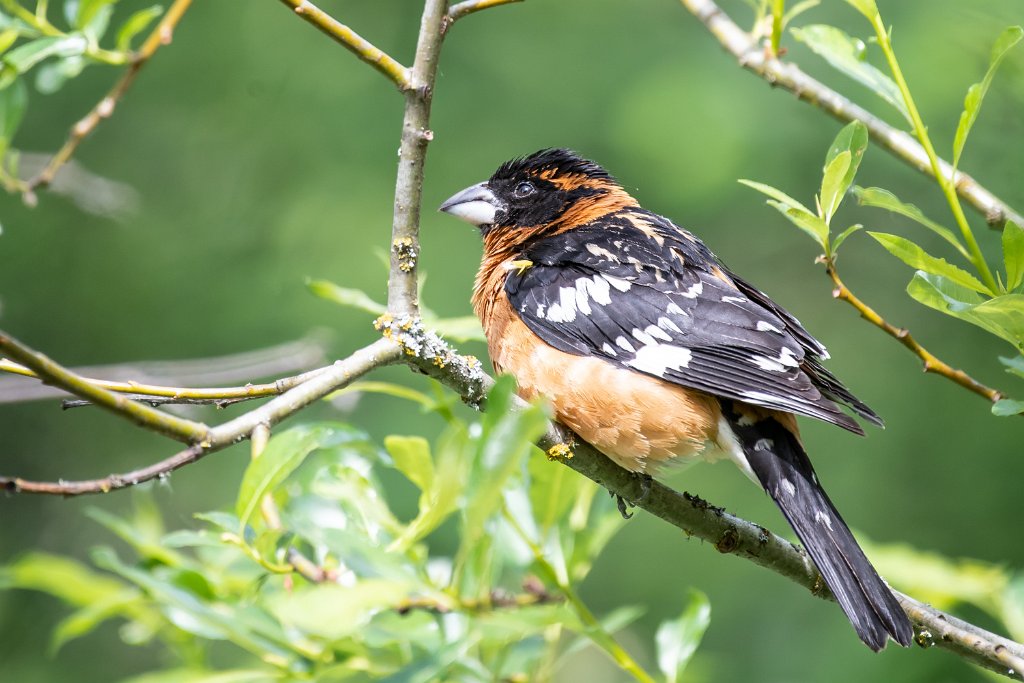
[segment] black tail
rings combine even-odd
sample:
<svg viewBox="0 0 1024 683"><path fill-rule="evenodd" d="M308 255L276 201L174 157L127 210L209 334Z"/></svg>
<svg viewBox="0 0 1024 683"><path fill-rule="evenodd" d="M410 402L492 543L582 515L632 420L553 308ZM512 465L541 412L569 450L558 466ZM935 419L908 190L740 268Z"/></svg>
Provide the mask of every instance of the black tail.
<svg viewBox="0 0 1024 683"><path fill-rule="evenodd" d="M737 413L730 402L723 401L722 409L753 472L788 520L863 642L876 651L882 650L890 636L901 645L908 647L913 637L912 626L889 588L875 571L819 483L808 458L796 436L770 416L751 424Z"/></svg>

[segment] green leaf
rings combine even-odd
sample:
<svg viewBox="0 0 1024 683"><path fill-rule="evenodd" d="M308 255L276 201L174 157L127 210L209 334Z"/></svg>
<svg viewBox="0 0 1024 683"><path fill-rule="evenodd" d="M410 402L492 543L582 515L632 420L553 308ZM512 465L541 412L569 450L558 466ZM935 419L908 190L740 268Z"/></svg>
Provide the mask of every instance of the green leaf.
<svg viewBox="0 0 1024 683"><path fill-rule="evenodd" d="M394 461L396 468L423 492L429 491L433 484L435 474L428 441L421 437L392 435L385 438L384 445Z"/></svg>
<svg viewBox="0 0 1024 683"><path fill-rule="evenodd" d="M66 57L83 55L88 46L88 41L82 35L73 35L69 36L43 37L21 45L9 51L3 56L2 61L11 67L19 74L24 73L40 62L50 57Z"/></svg>
<svg viewBox="0 0 1024 683"><path fill-rule="evenodd" d="M681 615L675 620L663 622L657 630L656 639L659 668L666 678L666 683L678 683L685 668L697 648L710 621L710 604L705 594L691 589L689 602Z"/></svg>
<svg viewBox="0 0 1024 683"><path fill-rule="evenodd" d="M240 528L244 529L258 509L263 496L271 492L287 478L312 451L351 440L353 431L345 425L317 424L294 427L271 438L262 454L251 462L244 473L235 508L239 521Z"/></svg>
<svg viewBox="0 0 1024 683"><path fill-rule="evenodd" d="M131 43L134 37L146 29L150 23L162 14L163 8L159 5L154 5L147 8L136 11L125 20L118 30L116 37L116 50L124 52L131 50Z"/></svg>
<svg viewBox="0 0 1024 683"><path fill-rule="evenodd" d="M939 276L918 271L908 286L907 291L916 300L925 305L978 326L1011 343L1019 352L1024 346L1024 295L1012 294L985 300L972 290Z"/></svg>
<svg viewBox="0 0 1024 683"><path fill-rule="evenodd" d="M798 201L781 191L768 185L740 178L740 183L752 188L772 198L767 203L775 208L795 225L808 234L824 249L828 238L828 227L823 220Z"/></svg>
<svg viewBox="0 0 1024 683"><path fill-rule="evenodd" d="M832 217L844 198L855 177L868 143L868 130L860 121L854 121L842 128L833 141L827 153L820 195L820 204L825 216L825 222L830 223Z"/></svg>
<svg viewBox="0 0 1024 683"><path fill-rule="evenodd" d="M825 223L829 224L844 195L846 188L843 184L851 165L851 152L847 150L838 154L828 163L824 169L820 193L820 203Z"/></svg>
<svg viewBox="0 0 1024 683"><path fill-rule="evenodd" d="M821 247L825 250L829 232L828 225L818 216L800 208L796 208L780 202L770 200L766 203L772 206L786 217L792 223L812 237Z"/></svg>
<svg viewBox="0 0 1024 683"><path fill-rule="evenodd" d="M421 492L417 517L411 522L403 533L387 549L404 551L435 529L457 509L460 497L464 491L472 453L465 427L460 423L454 423L442 434L434 451L436 460L433 465L434 473L431 479L431 486Z"/></svg>
<svg viewBox="0 0 1024 683"><path fill-rule="evenodd" d="M378 579L367 579L350 586L322 584L297 593L277 595L270 605L271 610L286 626L297 628L306 633L335 641L355 633L366 626L372 616L382 609L399 606L407 596L410 585L404 582Z"/></svg>
<svg viewBox="0 0 1024 683"><path fill-rule="evenodd" d="M836 27L819 24L790 29L794 37L805 44L837 70L860 83L878 95L902 114L908 123L912 123L898 87L891 78L866 60L866 47L863 41L853 38Z"/></svg>
<svg viewBox="0 0 1024 683"><path fill-rule="evenodd" d="M879 14L875 0L847 0L848 3L860 12L867 18L871 20Z"/></svg>
<svg viewBox="0 0 1024 683"><path fill-rule="evenodd" d="M16 41L20 34L20 31L15 27L7 27L0 31L0 55L7 51Z"/></svg>
<svg viewBox="0 0 1024 683"><path fill-rule="evenodd" d="M807 213L812 213L809 209L793 198L781 191L771 186L757 182L744 179L740 179L738 182L762 193L772 198L778 202L803 211Z"/></svg>
<svg viewBox="0 0 1024 683"><path fill-rule="evenodd" d="M98 566L113 572L137 585L151 596L172 623L179 628L202 638L227 639L262 658L272 658L286 666L293 664L298 656L279 624L272 620L239 610L224 602L209 603L186 588L175 584L171 578L126 565L110 548L98 548L93 551L93 560Z"/></svg>
<svg viewBox="0 0 1024 683"><path fill-rule="evenodd" d="M955 136L953 148L953 169L957 168L968 135L976 120L985 96L1000 65L1009 50L1019 43L1024 35L1024 29L1020 26L1012 26L1005 29L996 41L991 52L989 68L982 81L974 84L969 87L964 103L964 110L961 114Z"/></svg>
<svg viewBox="0 0 1024 683"><path fill-rule="evenodd" d="M357 289L342 287L326 280L309 280L306 287L318 297L346 306L353 307L375 315L382 315L386 310L386 306L375 301L362 291Z"/></svg>
<svg viewBox="0 0 1024 683"><path fill-rule="evenodd" d="M971 274L964 270L940 258L934 257L925 252L920 246L902 237L885 233L873 232L867 232L892 254L913 268L943 277L957 284L983 294L991 294L987 287Z"/></svg>
<svg viewBox="0 0 1024 683"><path fill-rule="evenodd" d="M16 588L33 590L49 594L71 605L84 606L109 599L122 594L127 587L125 583L94 571L77 561L60 556L41 552L30 552L11 564L0 568L0 589Z"/></svg>
<svg viewBox="0 0 1024 683"><path fill-rule="evenodd" d="M13 138L22 120L27 104L27 91L23 80L16 80L4 89L0 90L0 147L5 148Z"/></svg>
<svg viewBox="0 0 1024 683"><path fill-rule="evenodd" d="M146 603L146 599L138 589L126 586L121 592L90 603L61 620L55 628L51 637L50 650L53 655L64 645L72 640L88 635L105 621L119 617L134 619L141 618L152 619L157 616Z"/></svg>
<svg viewBox="0 0 1024 683"><path fill-rule="evenodd" d="M953 232L949 229L931 220L924 215L919 208L912 204L902 202L890 191L875 187L868 188L854 187L853 191L860 204L884 209L911 219L937 234L959 251L966 259L970 260L970 255Z"/></svg>
<svg viewBox="0 0 1024 683"><path fill-rule="evenodd" d="M803 0L794 5L788 10L785 13L783 17L783 26L787 26L792 21L801 14L819 5L821 0Z"/></svg>
<svg viewBox="0 0 1024 683"><path fill-rule="evenodd" d="M1024 228L1011 221L1007 220L1003 230L1002 243L1004 262L1007 277L1006 282L1006 290L1011 291L1019 287L1024 280Z"/></svg>
<svg viewBox="0 0 1024 683"><path fill-rule="evenodd" d="M1013 358L999 357L999 361L1006 367L1006 372L1024 378L1024 355Z"/></svg>
<svg viewBox="0 0 1024 683"><path fill-rule="evenodd" d="M863 229L863 225L859 224L855 224L848 227L836 237L832 244L832 252L836 253L841 245L845 242L847 238L859 230Z"/></svg>
<svg viewBox="0 0 1024 683"><path fill-rule="evenodd" d="M77 7L73 22L74 28L81 30L96 20L97 16L103 12L113 10L112 6L117 0L78 0Z"/></svg>
<svg viewBox="0 0 1024 683"><path fill-rule="evenodd" d="M285 674L268 670L248 669L237 669L222 671L214 671L203 669L182 668L148 673L121 680L120 683L268 683L287 679Z"/></svg>
<svg viewBox="0 0 1024 683"><path fill-rule="evenodd" d="M1001 399L992 405L992 414L998 416L1010 416L1024 413L1024 401L1008 399Z"/></svg>

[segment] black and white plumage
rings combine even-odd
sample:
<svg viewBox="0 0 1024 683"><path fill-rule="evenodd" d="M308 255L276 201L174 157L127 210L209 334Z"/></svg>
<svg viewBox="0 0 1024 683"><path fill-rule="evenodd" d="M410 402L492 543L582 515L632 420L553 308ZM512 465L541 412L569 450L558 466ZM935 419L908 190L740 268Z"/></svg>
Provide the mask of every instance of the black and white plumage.
<svg viewBox="0 0 1024 683"><path fill-rule="evenodd" d="M492 177L453 196L440 208L479 227L485 242L472 303L483 324L495 369L515 374L523 397L547 396L557 418L621 465L635 472L649 473L665 462L715 452L706 445L715 445L770 495L790 523L863 642L877 651L891 638L906 647L914 631L893 594L873 568L819 483L799 438L794 415L810 416L862 435L862 429L843 407L880 426L880 418L846 389L820 362L828 357L825 349L795 318L759 290L729 271L701 241L669 220L643 209L603 168L566 150L546 150L504 163Z"/></svg>
<svg viewBox="0 0 1024 683"><path fill-rule="evenodd" d="M845 389L819 362L828 356L824 346L805 331L798 321L753 287L730 273L706 246L664 218L642 210L624 209L617 215L604 216L587 225L530 243L521 254L528 267L509 273L504 285L511 304L528 327L547 343L568 353L599 356L610 362L718 396L821 419L862 435L862 430L835 402L847 404L862 417L880 425L880 418Z"/></svg>

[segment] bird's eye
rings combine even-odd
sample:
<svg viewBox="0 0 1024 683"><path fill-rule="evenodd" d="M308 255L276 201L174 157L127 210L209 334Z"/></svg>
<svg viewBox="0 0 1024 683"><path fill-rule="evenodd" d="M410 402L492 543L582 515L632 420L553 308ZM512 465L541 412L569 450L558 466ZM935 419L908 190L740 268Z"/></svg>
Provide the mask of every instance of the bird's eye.
<svg viewBox="0 0 1024 683"><path fill-rule="evenodd" d="M515 197L522 198L532 195L536 190L535 186L529 182L521 182L515 187L514 192Z"/></svg>

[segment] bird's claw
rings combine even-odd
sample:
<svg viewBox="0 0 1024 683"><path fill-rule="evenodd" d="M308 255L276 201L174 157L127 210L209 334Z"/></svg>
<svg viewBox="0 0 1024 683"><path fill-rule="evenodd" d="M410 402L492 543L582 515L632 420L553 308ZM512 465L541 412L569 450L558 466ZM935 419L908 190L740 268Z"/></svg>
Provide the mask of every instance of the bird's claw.
<svg viewBox="0 0 1024 683"><path fill-rule="evenodd" d="M629 520L634 514L628 511L628 507L634 507L646 501L651 491L653 478L650 474L637 472L632 475L639 481L640 491L640 496L634 501L628 501L620 495L612 491L609 491L610 496L615 498L618 510L623 519Z"/></svg>

